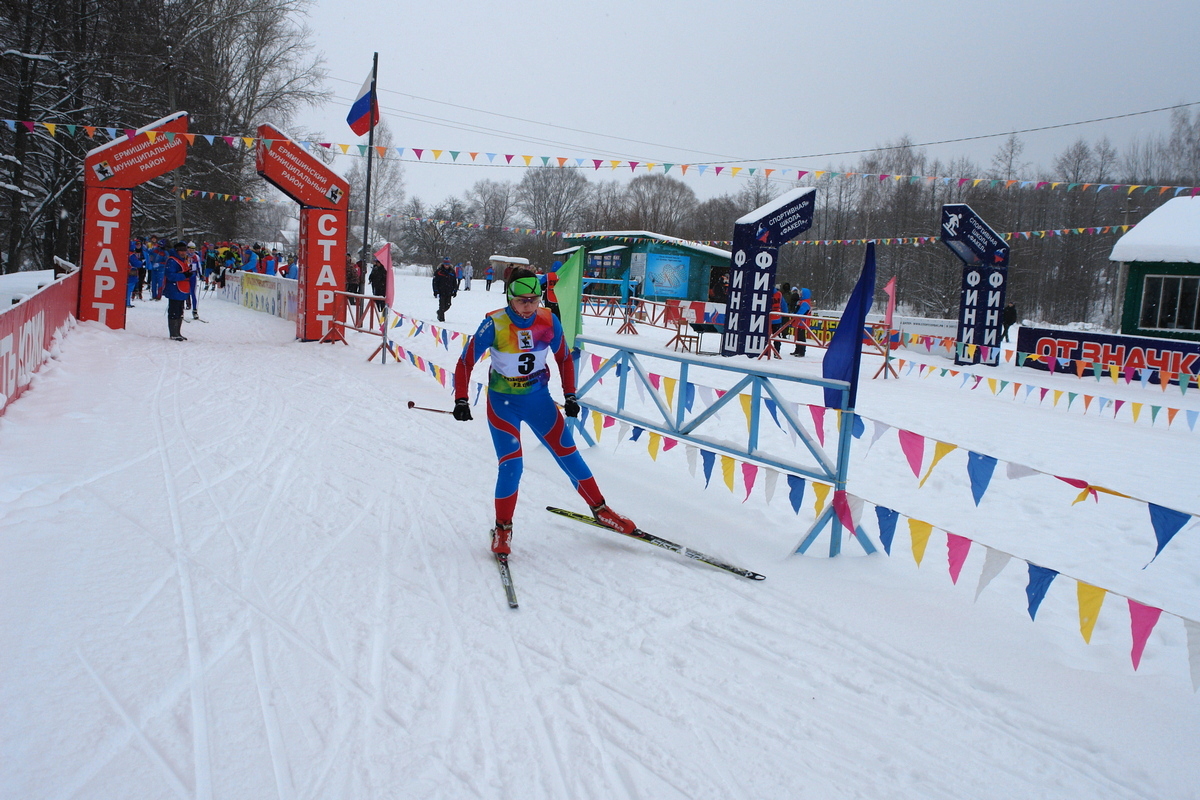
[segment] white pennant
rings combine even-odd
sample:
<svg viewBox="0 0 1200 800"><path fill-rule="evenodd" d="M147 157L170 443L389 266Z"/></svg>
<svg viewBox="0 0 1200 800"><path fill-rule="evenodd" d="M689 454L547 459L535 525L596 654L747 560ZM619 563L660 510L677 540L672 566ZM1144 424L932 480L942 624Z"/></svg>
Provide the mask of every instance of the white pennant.
<svg viewBox="0 0 1200 800"><path fill-rule="evenodd" d="M769 504L773 498L779 473L773 469L768 468L764 468L766 475L764 488L766 501ZM788 430L791 430L790 425Z"/></svg>
<svg viewBox="0 0 1200 800"><path fill-rule="evenodd" d="M619 431L617 439L617 447L619 447L626 439L631 430L630 424L623 421L620 421Z"/></svg>
<svg viewBox="0 0 1200 800"><path fill-rule="evenodd" d="M873 421L874 427L874 433L866 451L868 453L875 442L876 442L889 430L891 426L877 421Z"/></svg>
<svg viewBox="0 0 1200 800"><path fill-rule="evenodd" d="M713 388L703 385L697 384L699 397L704 404L706 408L711 406L715 401L715 394Z"/></svg>
<svg viewBox="0 0 1200 800"><path fill-rule="evenodd" d="M1008 554L991 548L986 548L986 555L975 597L976 602L983 590L1004 568L1012 557Z"/></svg>
<svg viewBox="0 0 1200 800"><path fill-rule="evenodd" d="M1010 462L1006 462L1006 475L1008 479L1017 479L1038 474L1038 471L1028 467Z"/></svg>
<svg viewBox="0 0 1200 800"><path fill-rule="evenodd" d="M696 474L698 454L698 448L691 445L686 445L686 456L689 470L691 477L695 478Z"/></svg>

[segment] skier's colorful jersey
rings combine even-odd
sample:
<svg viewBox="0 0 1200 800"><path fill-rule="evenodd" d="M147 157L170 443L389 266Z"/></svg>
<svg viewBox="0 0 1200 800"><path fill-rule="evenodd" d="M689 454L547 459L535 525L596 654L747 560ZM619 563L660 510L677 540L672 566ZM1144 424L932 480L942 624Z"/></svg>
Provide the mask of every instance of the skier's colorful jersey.
<svg viewBox="0 0 1200 800"><path fill-rule="evenodd" d="M471 369L486 349L491 351L491 369L488 382L489 391L512 395L548 391L549 369L545 359L552 354L557 363L562 380L564 394L575 393L575 376L574 363L567 350L561 324L548 309L539 308L533 316L523 319L506 307L487 315L475 335L467 343L455 371L455 383L459 396L466 396Z"/></svg>

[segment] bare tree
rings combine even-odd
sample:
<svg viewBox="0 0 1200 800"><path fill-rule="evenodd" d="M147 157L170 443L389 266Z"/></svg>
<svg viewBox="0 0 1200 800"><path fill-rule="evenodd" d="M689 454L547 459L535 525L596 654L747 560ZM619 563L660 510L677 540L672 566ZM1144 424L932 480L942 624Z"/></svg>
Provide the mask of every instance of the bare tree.
<svg viewBox="0 0 1200 800"><path fill-rule="evenodd" d="M1021 160L1024 149L1024 144L1016 134L1010 134L1001 144L992 158L988 177L1004 180L1016 180L1029 169L1029 163Z"/></svg>
<svg viewBox="0 0 1200 800"><path fill-rule="evenodd" d="M516 206L534 228L551 231L570 231L575 228L588 198L589 188L587 180L578 170L553 167L542 167L528 170L516 188Z"/></svg>
<svg viewBox="0 0 1200 800"><path fill-rule="evenodd" d="M635 177L625 190L626 202L632 228L677 236L683 233L698 203L696 196L692 189L681 181L665 175L652 174Z"/></svg>

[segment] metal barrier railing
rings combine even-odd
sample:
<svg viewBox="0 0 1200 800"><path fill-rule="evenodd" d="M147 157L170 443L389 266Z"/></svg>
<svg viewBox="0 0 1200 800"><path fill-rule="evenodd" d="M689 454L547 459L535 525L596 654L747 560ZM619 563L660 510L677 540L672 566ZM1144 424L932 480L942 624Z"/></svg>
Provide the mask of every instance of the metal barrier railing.
<svg viewBox="0 0 1200 800"><path fill-rule="evenodd" d="M581 402L592 413L599 413L716 453L831 484L836 491L845 492L855 414L849 405L849 385L846 381L770 373L737 367L725 360L715 361L580 336L576 346L612 350L611 354L577 390ZM840 398L837 442L831 453L800 423L779 387L788 383L838 391ZM686 392L692 368L729 372L734 376L733 385L703 411L692 411L681 398L672 402L662 394L666 381L652 381L641 358L652 358L664 363L681 392ZM762 406L768 398L775 404L775 413L782 416L788 431L798 437L813 460L808 464L763 447L762 427ZM717 413L749 391L749 415L745 445L733 442L725 435L706 435L706 426L714 426ZM837 556L841 550L841 524L831 504L819 514L796 548L796 552L806 552L827 525L831 527L829 556ZM638 395L649 399L651 416L642 416L631 408L630 384L637 380ZM580 419L570 423L590 446L596 443ZM614 402L611 386L601 389L604 377L615 375L618 380ZM875 550L864 534L854 536L868 554Z"/></svg>

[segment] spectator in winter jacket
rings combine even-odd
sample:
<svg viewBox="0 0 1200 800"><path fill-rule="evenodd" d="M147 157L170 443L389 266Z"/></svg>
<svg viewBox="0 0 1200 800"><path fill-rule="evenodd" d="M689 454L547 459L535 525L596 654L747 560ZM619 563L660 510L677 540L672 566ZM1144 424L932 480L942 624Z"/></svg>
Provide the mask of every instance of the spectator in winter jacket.
<svg viewBox="0 0 1200 800"><path fill-rule="evenodd" d="M168 310L167 315L170 338L176 341L186 341L181 332L183 318L184 302L189 298L191 267L187 252L188 248L187 242L176 242L174 253L166 259L164 293L168 300Z"/></svg>
<svg viewBox="0 0 1200 800"><path fill-rule="evenodd" d="M466 292L471 290L471 283L473 276L473 268L469 260L461 266L461 273L463 284L463 288Z"/></svg>
<svg viewBox="0 0 1200 800"><path fill-rule="evenodd" d="M486 282L485 290L489 292L495 277L495 268L489 263L488 267L485 270L484 275Z"/></svg>
<svg viewBox="0 0 1200 800"><path fill-rule="evenodd" d="M1014 303L1009 301L1004 309L1002 320L1003 326L1002 341L1007 342L1010 327L1017 322L1018 313Z"/></svg>
<svg viewBox="0 0 1200 800"><path fill-rule="evenodd" d="M432 280L433 293L439 300L437 315L438 321L445 322L445 312L450 308L453 296L457 293L457 281L454 269L448 259L444 259L435 271Z"/></svg>
<svg viewBox="0 0 1200 800"><path fill-rule="evenodd" d="M795 326L796 336L796 344L792 356L803 357L806 353L806 345L808 326L808 320L799 320ZM796 293L795 314L806 316L812 314L811 292L808 288L801 288Z"/></svg>
<svg viewBox="0 0 1200 800"><path fill-rule="evenodd" d="M132 301L135 289L138 285L143 267L141 255L141 245L135 240L130 242L130 252L128 260L127 289L127 297L126 308L133 307Z"/></svg>
<svg viewBox="0 0 1200 800"><path fill-rule="evenodd" d="M372 292L377 298L375 302L378 311L382 312L385 308L386 299L382 299L386 295L387 285L387 281L386 268L377 258L373 264L369 279L370 281Z"/></svg>

